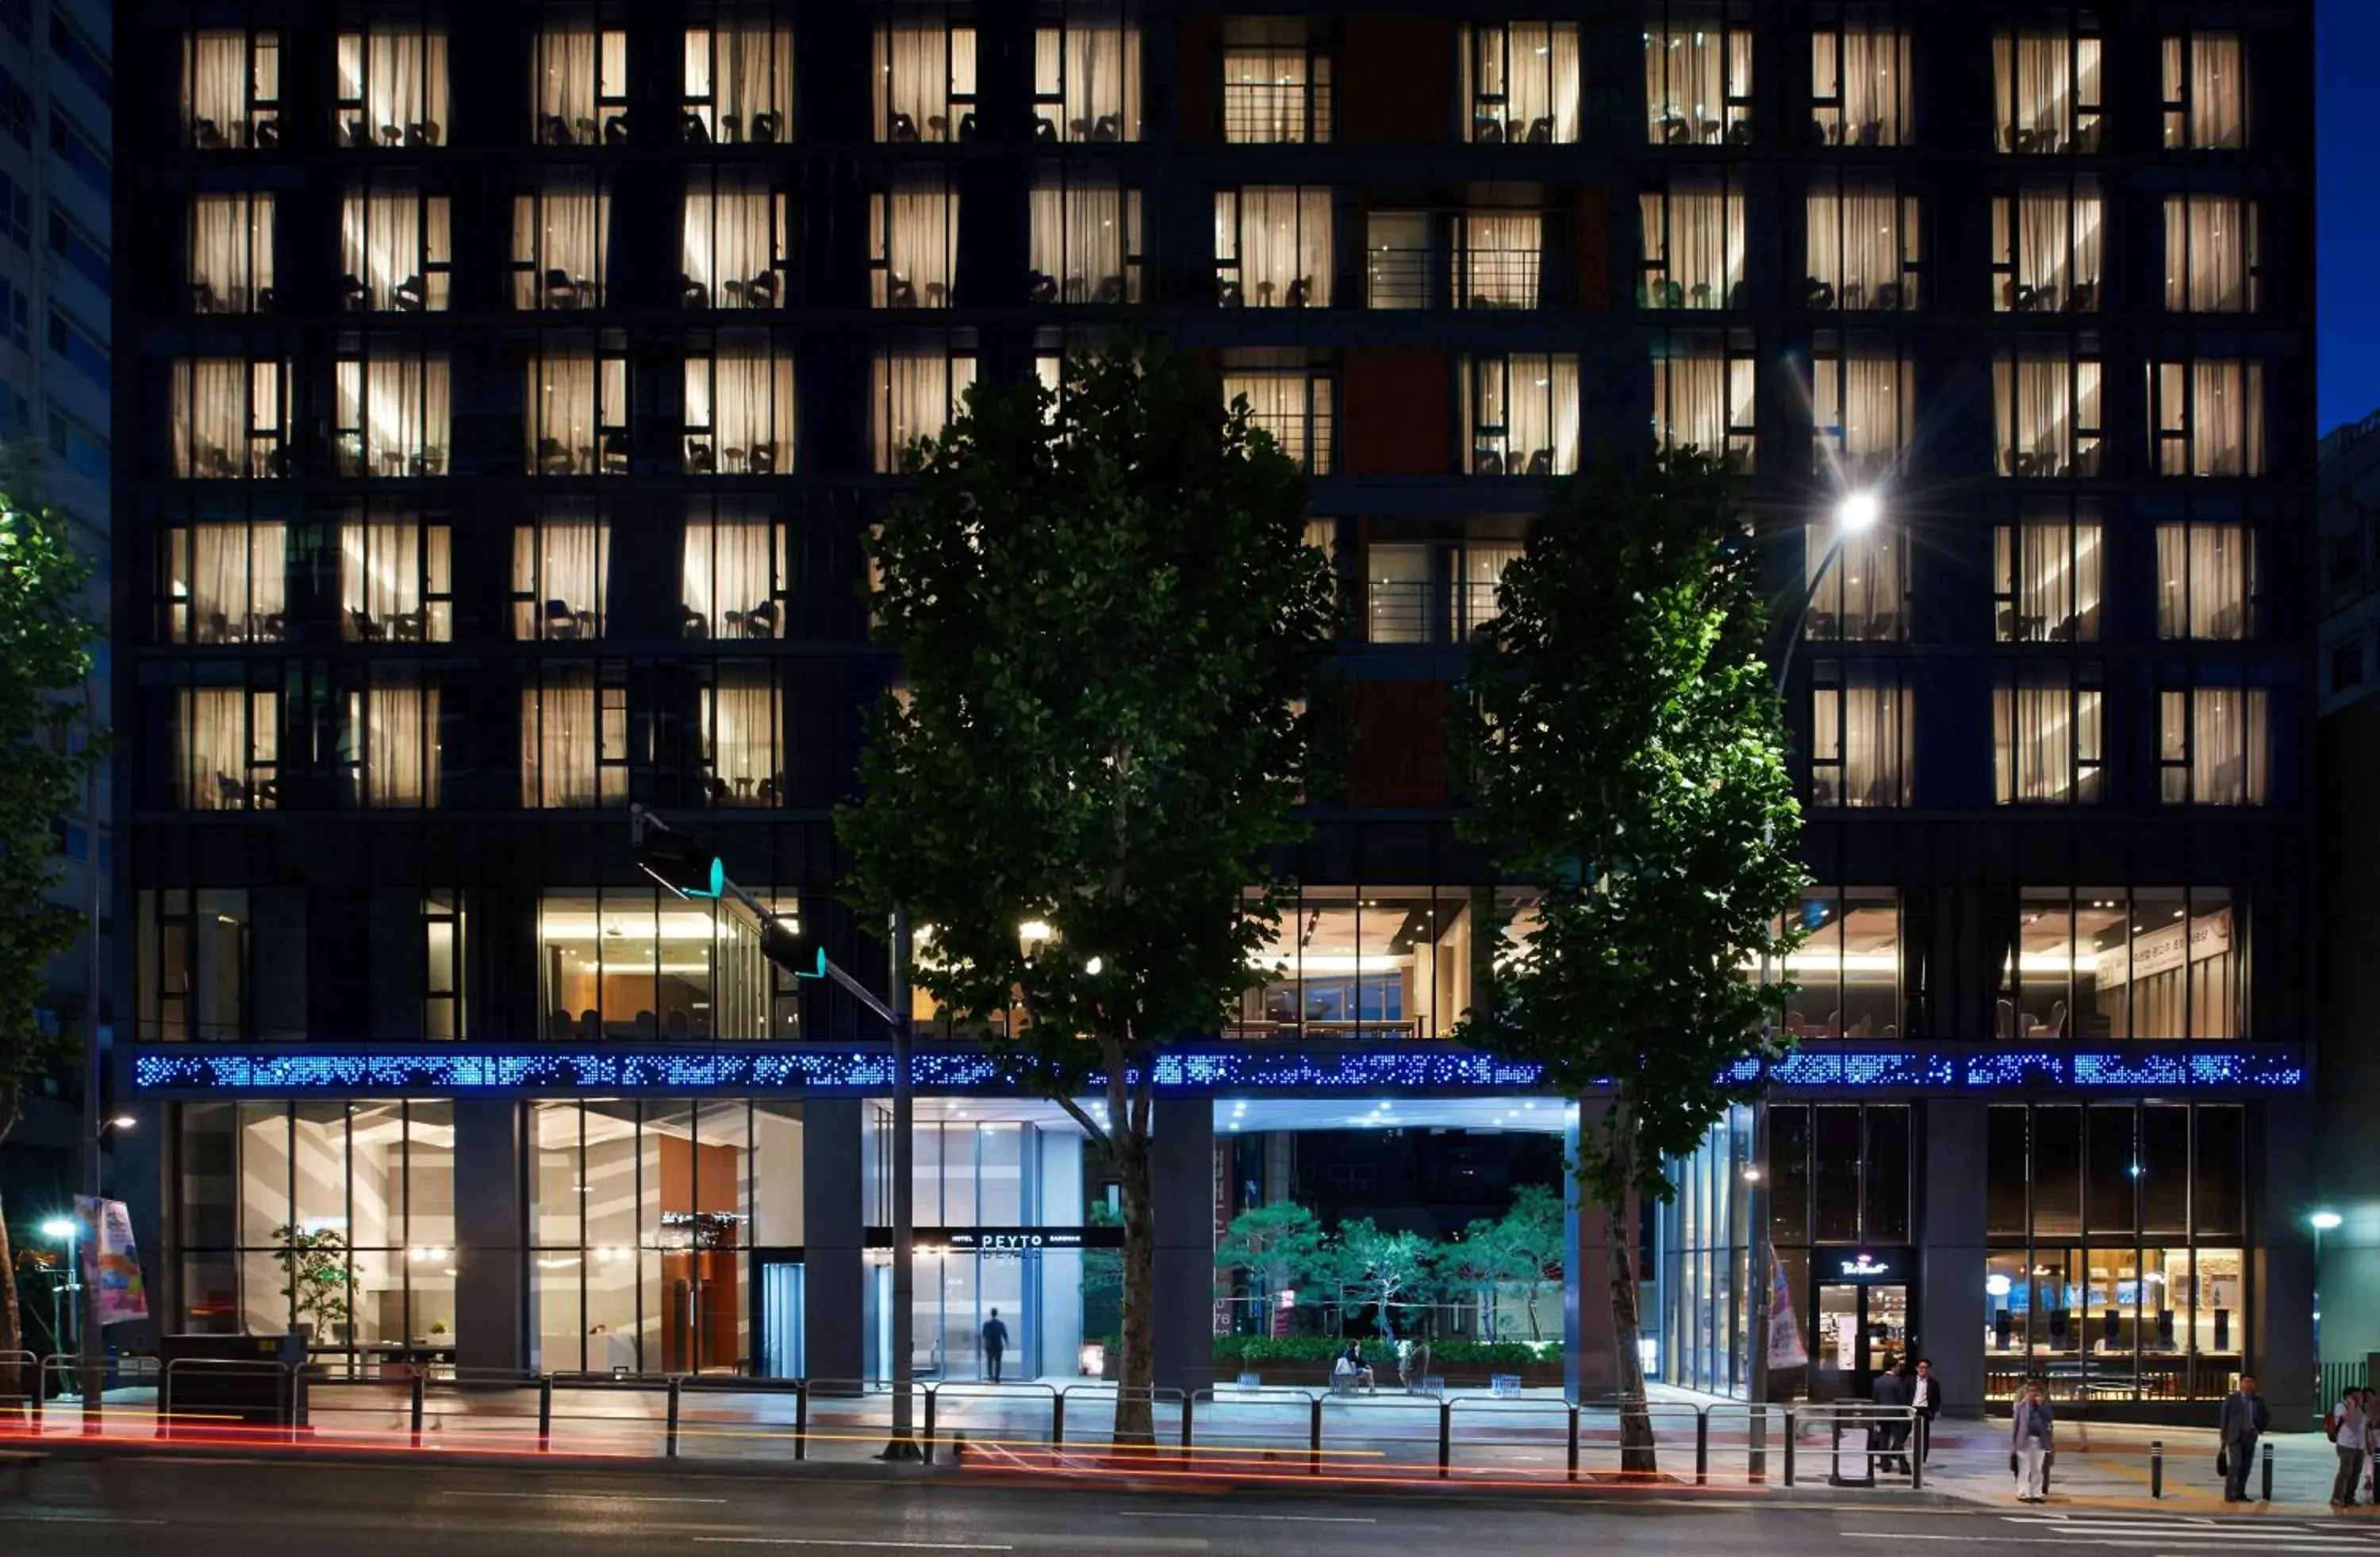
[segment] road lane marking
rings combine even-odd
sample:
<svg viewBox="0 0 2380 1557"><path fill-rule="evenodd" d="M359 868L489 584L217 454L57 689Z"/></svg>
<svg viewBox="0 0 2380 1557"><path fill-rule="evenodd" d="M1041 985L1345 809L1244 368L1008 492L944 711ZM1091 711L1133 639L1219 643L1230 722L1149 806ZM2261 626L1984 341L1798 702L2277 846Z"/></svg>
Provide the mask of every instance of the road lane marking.
<svg viewBox="0 0 2380 1557"><path fill-rule="evenodd" d="M0 1513L0 1520L30 1523L45 1523L60 1525L105 1525L164 1526L168 1522L162 1518L149 1518L74 1514L62 1511L55 1514L16 1513Z"/></svg>
<svg viewBox="0 0 2380 1557"><path fill-rule="evenodd" d="M1329 1516L1262 1514L1211 1514L1190 1512L1123 1511L1119 1516L1132 1518L1221 1520L1373 1525L1378 1522L1377 1518L1363 1516Z"/></svg>
<svg viewBox="0 0 2380 1557"><path fill-rule="evenodd" d="M722 1497L654 1496L590 1492L521 1491L488 1490L441 1490L434 1495L444 1498L482 1498L579 1502L597 1501L611 1502L725 1504L730 1501Z"/></svg>
<svg viewBox="0 0 2380 1557"><path fill-rule="evenodd" d="M853 1539L745 1536L696 1536L691 1539L698 1544L732 1544L847 1549L1006 1552L1017 1550L1013 1545L951 1542Z"/></svg>

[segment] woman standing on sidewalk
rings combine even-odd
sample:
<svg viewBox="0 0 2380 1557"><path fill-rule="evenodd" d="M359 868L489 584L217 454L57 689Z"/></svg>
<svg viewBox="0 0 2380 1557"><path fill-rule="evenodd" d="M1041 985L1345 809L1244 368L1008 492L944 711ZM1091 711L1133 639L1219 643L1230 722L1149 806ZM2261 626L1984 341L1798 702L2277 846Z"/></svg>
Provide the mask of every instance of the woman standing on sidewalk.
<svg viewBox="0 0 2380 1557"><path fill-rule="evenodd" d="M2012 1415L2011 1463L2017 1476L2019 1502L2046 1502L2046 1476L2053 1447L2054 1415L2039 1379L2027 1381L2023 1396L2016 1403Z"/></svg>

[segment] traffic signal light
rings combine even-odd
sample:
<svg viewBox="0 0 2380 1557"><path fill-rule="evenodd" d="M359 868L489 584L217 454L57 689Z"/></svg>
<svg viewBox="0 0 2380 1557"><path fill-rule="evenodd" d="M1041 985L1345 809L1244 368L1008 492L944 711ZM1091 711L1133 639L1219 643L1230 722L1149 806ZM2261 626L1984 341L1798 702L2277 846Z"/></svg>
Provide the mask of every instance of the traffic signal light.
<svg viewBox="0 0 2380 1557"><path fill-rule="evenodd" d="M816 936L805 931L797 916L770 915L761 919L760 948L765 957L777 967L797 978L825 978L828 960L823 947Z"/></svg>
<svg viewBox="0 0 2380 1557"><path fill-rule="evenodd" d="M690 836L644 818L633 845L638 865L659 882L683 897L714 899L722 895L725 884L722 862Z"/></svg>

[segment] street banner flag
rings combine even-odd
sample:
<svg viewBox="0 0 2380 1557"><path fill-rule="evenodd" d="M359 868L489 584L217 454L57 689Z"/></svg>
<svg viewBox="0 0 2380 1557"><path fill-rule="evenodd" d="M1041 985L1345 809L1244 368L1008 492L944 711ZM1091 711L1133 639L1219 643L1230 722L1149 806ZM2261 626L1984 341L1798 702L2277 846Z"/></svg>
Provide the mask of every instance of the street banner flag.
<svg viewBox="0 0 2380 1557"><path fill-rule="evenodd" d="M103 1326L149 1318L142 1277L126 1205L122 1201L77 1196L77 1211L85 1230L81 1252L83 1266L81 1276L95 1295L97 1322Z"/></svg>
<svg viewBox="0 0 2380 1557"><path fill-rule="evenodd" d="M1768 1349L1768 1366L1772 1368L1805 1368L1809 1360L1794 1313L1789 1281L1780 1262L1775 1260L1772 1250L1770 1264L1772 1296Z"/></svg>

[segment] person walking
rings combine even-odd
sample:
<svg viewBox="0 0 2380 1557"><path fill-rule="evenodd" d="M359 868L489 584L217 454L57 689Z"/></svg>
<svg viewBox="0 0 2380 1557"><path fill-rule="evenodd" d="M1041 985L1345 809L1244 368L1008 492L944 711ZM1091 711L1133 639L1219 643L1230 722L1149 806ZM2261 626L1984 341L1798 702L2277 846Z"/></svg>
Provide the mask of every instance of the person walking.
<svg viewBox="0 0 2380 1557"><path fill-rule="evenodd" d="M1872 1389L1873 1403L1880 1408L1876 1431L1876 1466L1879 1470L1908 1473L1911 1469L1906 1454L1910 1423L1900 1415L1909 1403L1908 1384L1898 1367L1890 1367L1878 1373Z"/></svg>
<svg viewBox="0 0 2380 1557"><path fill-rule="evenodd" d="M2358 1485L2361 1480L2369 1431L2364 1393L2360 1388L2349 1388L2333 1412L2330 1423L2331 1438L2338 1464L2329 1502L2332 1507L2353 1507Z"/></svg>
<svg viewBox="0 0 2380 1557"><path fill-rule="evenodd" d="M2022 1398L2016 1403L2012 1415L2012 1454L2018 1483L2018 1500L2023 1502L2046 1502L2047 1472L2053 1450L2054 1415L2040 1380L2028 1380Z"/></svg>
<svg viewBox="0 0 2380 1557"><path fill-rule="evenodd" d="M1007 1328L1001 1319L999 1308L993 1308L981 1330L980 1338L989 1381L996 1384L1002 1382L1002 1359L1009 1339Z"/></svg>
<svg viewBox="0 0 2380 1557"><path fill-rule="evenodd" d="M2256 1380L2252 1374L2242 1374L2234 1392L2224 1400L2218 1412L2218 1437L2225 1475L2225 1502L2247 1502L2246 1482L2259 1437L2270 1428L2270 1411L2256 1391Z"/></svg>
<svg viewBox="0 0 2380 1557"><path fill-rule="evenodd" d="M1941 1409L1941 1393L1939 1382L1932 1374L1930 1360L1921 1357L1916 1362L1909 1403L1916 1413L1918 1454L1921 1465L1930 1460L1930 1441L1935 1422Z"/></svg>

